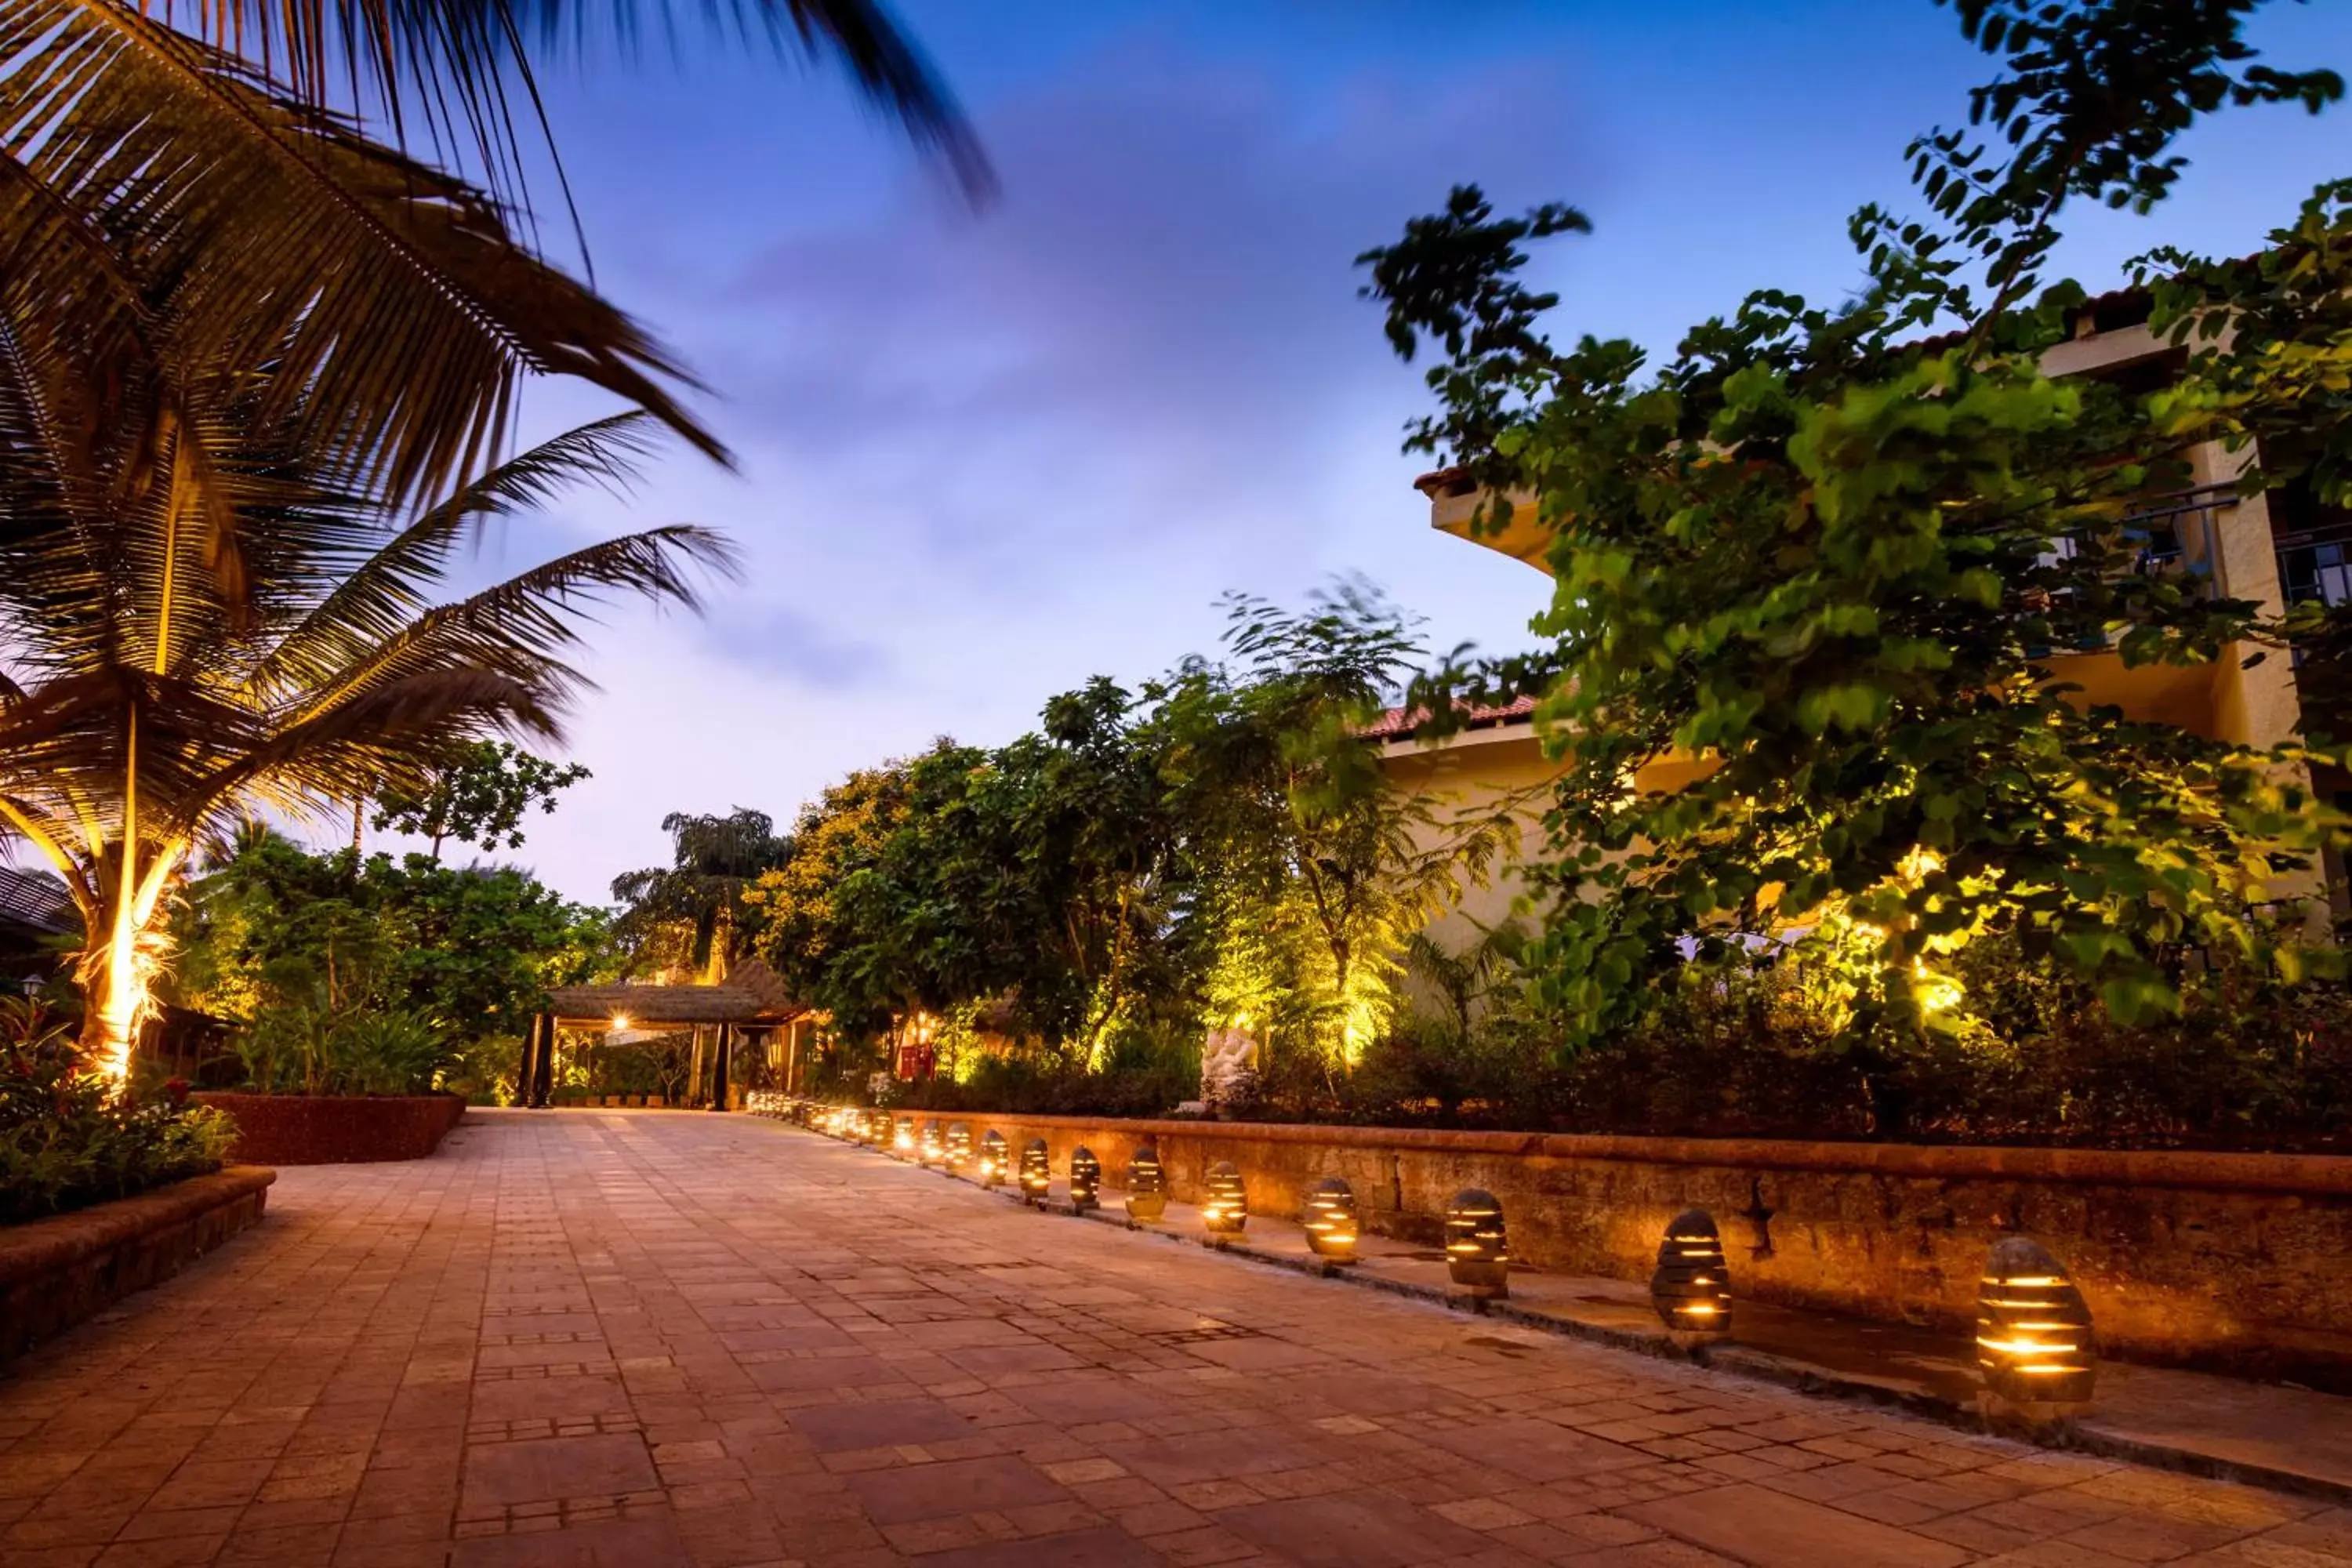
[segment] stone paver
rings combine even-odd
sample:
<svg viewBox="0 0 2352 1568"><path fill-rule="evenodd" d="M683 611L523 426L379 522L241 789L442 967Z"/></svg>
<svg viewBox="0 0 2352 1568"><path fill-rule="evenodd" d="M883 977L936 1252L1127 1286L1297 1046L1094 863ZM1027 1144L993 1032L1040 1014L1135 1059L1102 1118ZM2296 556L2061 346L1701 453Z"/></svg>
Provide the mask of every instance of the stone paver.
<svg viewBox="0 0 2352 1568"><path fill-rule="evenodd" d="M1415 1564L2051 1564L2076 1568L2161 1562L2274 1568L2352 1561L2352 1512L2297 1498L2021 1447L1546 1336L1022 1208L976 1189L768 1122L692 1113L551 1112L483 1115L429 1162L284 1172L265 1224L184 1275L20 1362L0 1380L0 1562L11 1567L220 1563L244 1568L746 1568L774 1565Z"/></svg>

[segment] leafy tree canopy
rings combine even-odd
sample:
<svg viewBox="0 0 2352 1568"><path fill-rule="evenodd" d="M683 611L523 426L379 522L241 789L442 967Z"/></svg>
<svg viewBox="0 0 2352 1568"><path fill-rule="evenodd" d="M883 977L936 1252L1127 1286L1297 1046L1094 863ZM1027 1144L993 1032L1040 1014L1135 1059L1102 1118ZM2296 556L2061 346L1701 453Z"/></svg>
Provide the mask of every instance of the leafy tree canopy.
<svg viewBox="0 0 2352 1568"><path fill-rule="evenodd" d="M1409 432L1408 447L1466 466L1489 528L1532 509L1556 583L1539 658L1450 667L1421 690L1440 729L1454 700L1531 693L1568 767L1554 805L1549 930L1531 959L1571 1047L1621 1035L1711 971L1794 952L1850 1050L1980 1029L1952 955L1993 935L2092 988L2123 1021L2175 1009L2183 948L2294 974L2339 959L2305 941L2299 908L2264 919L2270 900L2305 887L2316 851L2342 827L2309 780L2341 757L2294 744L2236 746L2085 703L2066 679L2072 655L2204 670L2218 704L2293 629L2230 592L2209 534L2177 499L2218 462L2222 508L2295 482L2345 503L2352 185L2326 186L2248 262L2155 251L2135 268L2168 374L2058 379L2041 362L2083 319L2084 289L2043 275L2071 203L2151 211L2184 175L2178 135L2221 110L2284 103L2315 112L2343 93L2333 71L2283 71L2258 61L2241 32L2257 0L2117 0L2084 5L1960 0L1960 22L2001 73L1971 99L1969 127L1925 134L1908 149L1919 216L1866 207L1852 221L1863 282L1835 308L1767 289L1697 326L1659 363L1623 340L1554 346L1535 325L1553 302L1517 283L1524 240L1578 228L1559 207L1504 220L1473 187L1365 260L1400 353L1437 344L1439 413Z"/></svg>
<svg viewBox="0 0 2352 1568"><path fill-rule="evenodd" d="M521 822L534 805L543 814L554 812L561 791L592 775L584 764L551 763L507 742L477 741L462 747L454 761L435 771L421 790L389 789L377 795L373 826L431 839L431 858L437 862L446 838L488 849L520 847L526 842Z"/></svg>

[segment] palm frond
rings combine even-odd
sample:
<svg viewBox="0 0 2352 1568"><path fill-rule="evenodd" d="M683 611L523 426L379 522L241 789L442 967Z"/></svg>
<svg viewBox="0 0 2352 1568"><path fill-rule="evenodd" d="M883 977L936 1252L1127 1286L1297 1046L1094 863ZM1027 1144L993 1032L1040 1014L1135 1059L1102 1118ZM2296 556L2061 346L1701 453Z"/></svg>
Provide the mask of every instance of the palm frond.
<svg viewBox="0 0 2352 1568"><path fill-rule="evenodd" d="M395 637L427 605L457 546L475 536L487 520L515 515L545 503L566 486L586 479L619 492L635 481L639 462L653 447L652 420L642 411L633 410L570 430L520 454L436 505L350 572L259 660L247 684L258 700L269 700L290 687L323 682Z"/></svg>
<svg viewBox="0 0 2352 1568"><path fill-rule="evenodd" d="M877 0L705 0L695 6L620 0L600 13L578 0L422 0L398 6L370 0L200 0L192 25L215 46L240 50L289 83L294 97L318 109L337 101L383 102L397 128L414 119L444 143L468 142L487 170L511 169L518 153L512 97L519 90L532 119L540 119L531 51L583 50L608 40L633 50L646 31L674 39L681 21L698 23L730 43L763 43L809 60L837 59L870 102L895 118L916 143L941 156L971 198L982 199L993 189L993 176L967 121L931 66Z"/></svg>
<svg viewBox="0 0 2352 1568"><path fill-rule="evenodd" d="M606 541L543 563L457 603L427 610L309 694L302 711L316 715L379 686L433 669L471 668L494 672L551 697L556 689L585 684L559 657L579 640L578 623L583 614L616 593L698 610L701 603L697 568L731 576L737 570L736 552L724 536L695 525L674 525Z"/></svg>
<svg viewBox="0 0 2352 1568"><path fill-rule="evenodd" d="M203 374L270 367L258 416L267 424L296 416L341 460L320 477L398 504L482 468L503 437L518 375L575 374L651 412L714 458L726 454L686 411L675 390L693 384L631 320L516 242L496 204L461 182L361 135L352 125L280 95L238 61L112 0L0 0L0 147L21 169L0 191L0 235L55 231L34 218L58 210L82 215L106 237L152 311L171 321L173 363ZM121 342L126 308L114 290L90 289L53 240L29 256L51 262L17 287L50 314L68 311L82 339ZM203 403L200 387L181 385L183 400Z"/></svg>

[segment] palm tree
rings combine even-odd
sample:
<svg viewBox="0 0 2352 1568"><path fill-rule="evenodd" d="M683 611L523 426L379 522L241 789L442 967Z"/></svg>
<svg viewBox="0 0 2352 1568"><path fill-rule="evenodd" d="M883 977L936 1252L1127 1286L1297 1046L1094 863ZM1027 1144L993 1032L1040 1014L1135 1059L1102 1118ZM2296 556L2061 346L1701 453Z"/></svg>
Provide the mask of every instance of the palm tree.
<svg viewBox="0 0 2352 1568"><path fill-rule="evenodd" d="M415 786L465 745L498 731L554 737L565 701L583 682L566 659L584 608L615 593L695 605L697 568L729 570L731 554L717 534L687 525L654 529L561 554L510 579L455 598L437 598L466 543L486 521L527 510L571 480L626 481L652 431L637 411L580 428L513 458L387 537L379 497L332 490L279 451L268 421L224 431L215 450L235 520L255 515L234 595L202 563L201 546L161 481L125 505L115 483L90 486L40 448L32 411L7 400L16 384L0 379L0 518L42 514L49 525L0 532L0 628L15 667L0 676L0 814L67 881L89 932L79 976L92 1005L87 1037L120 1077L162 952L159 903L194 847L259 809L311 816L383 784Z"/></svg>
<svg viewBox="0 0 2352 1568"><path fill-rule="evenodd" d="M299 813L412 779L463 742L499 730L548 733L577 676L560 658L583 600L617 590L691 604L693 563L724 565L724 547L697 529L657 530L563 556L499 587L436 606L429 598L464 538L572 473L618 479L647 436L642 418L594 426L502 464L520 383L530 374L571 374L602 386L718 459L727 455L678 401L684 377L635 323L517 240L495 195L369 138L370 122L472 142L497 193L516 193L509 89L535 100L522 41L579 19L561 0L226 1L186 8L194 33L155 20L137 0L0 0L0 827L29 840L68 880L90 933L83 970L93 1042L120 1074L157 953L156 907L197 835L259 805ZM866 90L956 162L972 190L986 177L954 108L872 0L748 0L708 11L845 58ZM373 109L374 122L332 111L334 102ZM625 5L624 23L667 12Z"/></svg>
<svg viewBox="0 0 2352 1568"><path fill-rule="evenodd" d="M782 864L793 849L790 837L778 836L769 815L740 806L726 816L672 813L660 825L673 842L673 865L638 869L617 877L611 886L614 900L630 906L622 918L624 932L641 940L665 929L686 936L688 962L709 980L722 978L741 947L737 918L743 892L763 872Z"/></svg>

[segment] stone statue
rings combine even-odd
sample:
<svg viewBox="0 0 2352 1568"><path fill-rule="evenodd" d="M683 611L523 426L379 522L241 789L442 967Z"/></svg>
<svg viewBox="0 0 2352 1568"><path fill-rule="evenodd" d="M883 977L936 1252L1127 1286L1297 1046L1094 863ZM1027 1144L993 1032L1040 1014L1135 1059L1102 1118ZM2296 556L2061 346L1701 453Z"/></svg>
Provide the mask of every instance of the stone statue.
<svg viewBox="0 0 2352 1568"><path fill-rule="evenodd" d="M1211 1030L1204 1040L1202 1061L1202 1100L1210 1114L1219 1114L1249 1102L1256 1095L1258 1044L1244 1028Z"/></svg>

